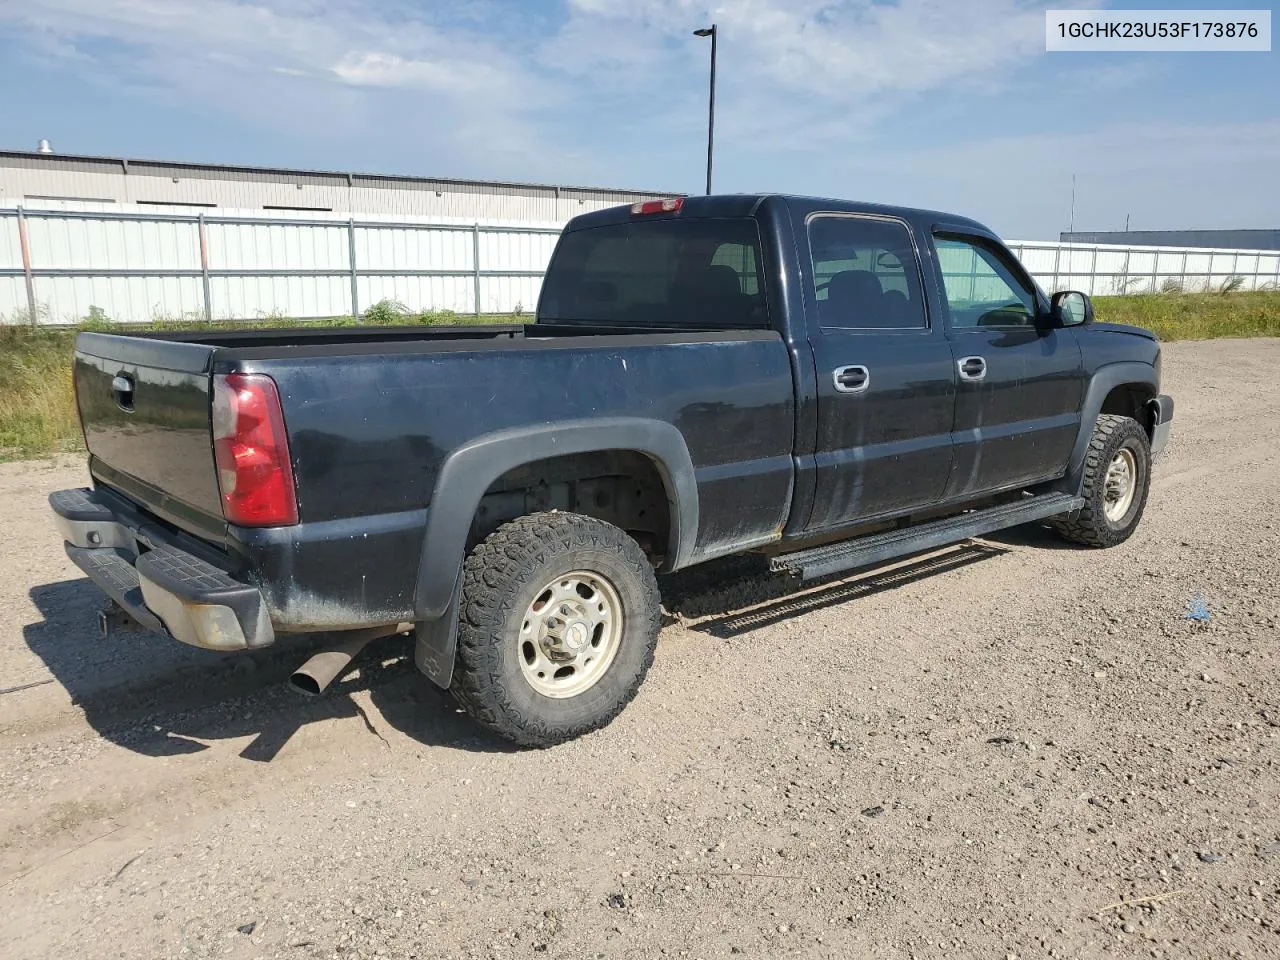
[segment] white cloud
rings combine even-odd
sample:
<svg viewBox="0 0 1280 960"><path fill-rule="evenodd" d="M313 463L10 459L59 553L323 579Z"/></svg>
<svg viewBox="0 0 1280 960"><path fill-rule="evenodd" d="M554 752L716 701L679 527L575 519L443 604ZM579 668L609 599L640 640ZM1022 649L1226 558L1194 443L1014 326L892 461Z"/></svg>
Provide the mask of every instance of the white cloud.
<svg viewBox="0 0 1280 960"><path fill-rule="evenodd" d="M690 32L713 21L720 26L716 182L725 186L829 193L962 210L1018 235L1049 235L1066 216L1072 171L1080 175L1077 226L1119 226L1128 211L1137 223L1155 226L1244 226L1280 215L1270 171L1280 165L1280 132L1274 120L1206 127L1165 121L1142 100L1142 126L1094 122L1094 101L1161 81L1163 67L1139 60L1103 64L1071 58L1043 63L1044 0L579 0L551 10L503 0L88 0L0 0L0 33L17 33L43 68L134 93L142 116L149 98L203 117L217 111L241 121L246 133L235 158L251 161L255 135L278 151L288 143L307 167L362 165L396 172L697 189L701 177L708 43ZM882 134L886 122L947 101L970 103L980 133L956 122L928 148L910 148ZM1003 125L982 110L1026 108ZM1171 95L1166 116L1187 115Z"/></svg>
<svg viewBox="0 0 1280 960"><path fill-rule="evenodd" d="M951 82L999 74L1044 52L1044 10L1053 4L1020 0L900 0L895 5L869 0L739 0L723 7L692 0L568 0L569 21L552 48L568 57L569 69L593 68L599 62L633 62L642 58L673 60L685 51L674 49L670 41L688 38L692 28L718 22L723 51L751 68L751 79L758 91L770 83L835 102L850 102L872 94L923 91Z"/></svg>
<svg viewBox="0 0 1280 960"><path fill-rule="evenodd" d="M719 5L696 0L567 0L569 15L561 31L542 48L540 62L578 76L591 94L643 111L647 105L663 104L682 129L691 131L703 121L708 41L692 37L692 29L714 22L719 26L718 127L724 145L764 156L833 148L875 138L877 124L932 91L970 90L977 98L1018 82L1018 69L1044 56L1044 12L1051 0L899 0L895 5L874 0L737 0Z"/></svg>
<svg viewBox="0 0 1280 960"><path fill-rule="evenodd" d="M482 29L440 28L428 16L400 3L375 0L336 0L326 4L298 0L30 0L20 6L0 7L0 24L7 20L34 37L42 35L72 44L106 40L149 56L139 68L163 73L171 57L232 60L250 69L272 65L314 74L316 68L329 69L335 78L358 85L415 86L424 84L443 89L502 84L522 70L501 43L490 40Z"/></svg>
<svg viewBox="0 0 1280 960"><path fill-rule="evenodd" d="M388 119L403 115L403 100L412 95L431 95L430 102L415 104L415 120L428 122L432 145L442 152L477 155L487 128L519 133L504 143L536 143L535 112L557 96L554 82L523 66L498 37L492 38L476 24L439 26L419 9L394 0L253 0L29 0L21 5L0 5L0 30L14 26L31 42L75 54L84 82L128 87L147 97L200 110L214 109L278 131L284 129L322 141L338 136L388 136ZM427 134L418 126L398 133L421 141Z"/></svg>
<svg viewBox="0 0 1280 960"><path fill-rule="evenodd" d="M850 106L869 117L892 109L901 97L947 85L1000 76L1042 51L1044 4L1012 0L901 0L896 5L868 0L739 0L721 7L696 0L566 0L566 16L557 27L481 0L429 10L397 0L253 0L27 0L22 5L0 6L0 23L16 24L32 40L63 51L86 50L105 39L127 49L127 57L96 51L104 66L139 81L174 87L230 110L255 105L233 102L221 84L193 76L191 64L222 63L252 74L321 78L363 89L419 89L459 98L462 105L527 116L567 96L581 104L648 101L656 105L697 93L696 78L706 68L691 29L714 20L720 23L725 97L771 103L802 96L809 103Z"/></svg>
<svg viewBox="0 0 1280 960"><path fill-rule="evenodd" d="M486 96L491 99L511 89L510 78L502 71L483 63L465 63L409 58L382 52L348 53L330 69L341 80L354 86L415 88L439 92Z"/></svg>

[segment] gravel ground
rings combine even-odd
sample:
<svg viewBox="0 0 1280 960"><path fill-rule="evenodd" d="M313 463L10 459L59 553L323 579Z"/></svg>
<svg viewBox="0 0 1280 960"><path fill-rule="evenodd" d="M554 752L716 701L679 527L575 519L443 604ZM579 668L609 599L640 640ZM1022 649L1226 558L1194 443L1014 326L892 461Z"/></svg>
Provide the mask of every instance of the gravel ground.
<svg viewBox="0 0 1280 960"><path fill-rule="evenodd" d="M1173 441L1157 465L1147 518L1127 545L1103 552L1067 547L1039 528L1023 528L887 569L798 591L741 561L690 572L663 585L671 615L653 671L635 703L609 729L549 752L513 752L471 726L386 641L325 701L302 701L280 686L300 649L224 659L141 633L95 638L96 590L66 561L45 509L46 492L82 481L78 462L0 466L8 546L0 574L0 957L214 957L1248 957L1280 956L1280 683L1277 676L1280 552L1280 340L1172 344L1165 349L1166 388L1178 401Z"/></svg>

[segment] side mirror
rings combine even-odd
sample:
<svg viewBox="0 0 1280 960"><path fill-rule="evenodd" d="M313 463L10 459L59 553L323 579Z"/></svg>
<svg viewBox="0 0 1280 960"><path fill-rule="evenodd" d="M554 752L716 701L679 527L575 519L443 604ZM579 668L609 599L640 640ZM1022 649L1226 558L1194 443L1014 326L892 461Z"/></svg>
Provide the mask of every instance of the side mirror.
<svg viewBox="0 0 1280 960"><path fill-rule="evenodd" d="M1076 291L1061 291L1054 294L1051 300L1052 315L1056 323L1064 328L1088 323L1094 321L1094 312L1091 300L1086 294Z"/></svg>

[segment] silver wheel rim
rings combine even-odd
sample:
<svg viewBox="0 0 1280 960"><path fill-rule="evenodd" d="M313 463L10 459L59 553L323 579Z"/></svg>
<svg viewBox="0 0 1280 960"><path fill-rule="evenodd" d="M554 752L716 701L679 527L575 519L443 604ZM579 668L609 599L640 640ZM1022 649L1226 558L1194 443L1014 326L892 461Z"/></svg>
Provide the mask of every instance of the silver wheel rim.
<svg viewBox="0 0 1280 960"><path fill-rule="evenodd" d="M577 696L594 686L607 671L616 656L623 627L622 604L617 590L610 581L598 573L579 570L558 576L540 589L524 614L518 639L516 654L525 678L536 692L551 698L568 698Z"/></svg>
<svg viewBox="0 0 1280 960"><path fill-rule="evenodd" d="M1107 470L1105 479L1104 500L1104 510L1109 521L1118 522L1127 514L1133 502L1137 484L1137 459L1129 448L1122 448L1114 456Z"/></svg>

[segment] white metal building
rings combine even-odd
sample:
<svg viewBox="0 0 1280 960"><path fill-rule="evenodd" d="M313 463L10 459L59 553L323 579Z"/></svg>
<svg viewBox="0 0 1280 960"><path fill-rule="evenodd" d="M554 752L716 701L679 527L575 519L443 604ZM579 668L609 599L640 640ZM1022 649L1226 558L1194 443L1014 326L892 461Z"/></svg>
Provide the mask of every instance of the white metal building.
<svg viewBox="0 0 1280 960"><path fill-rule="evenodd" d="M616 189L337 172L326 172L69 155L41 152L0 151L0 197L15 199L27 207L64 209L113 203L188 208L192 213L222 209L301 215L326 213L358 217L364 215L563 223L579 213L673 193Z"/></svg>

